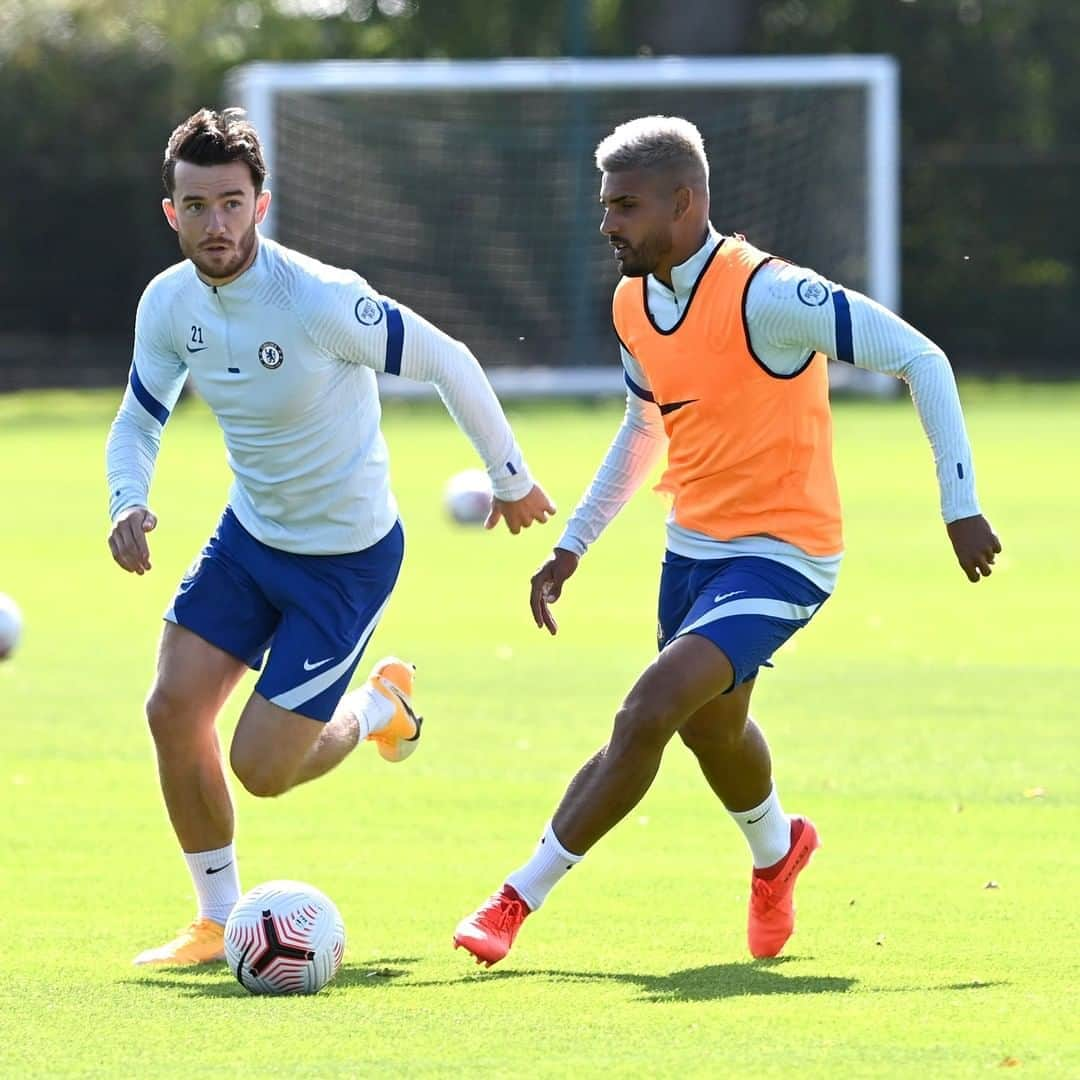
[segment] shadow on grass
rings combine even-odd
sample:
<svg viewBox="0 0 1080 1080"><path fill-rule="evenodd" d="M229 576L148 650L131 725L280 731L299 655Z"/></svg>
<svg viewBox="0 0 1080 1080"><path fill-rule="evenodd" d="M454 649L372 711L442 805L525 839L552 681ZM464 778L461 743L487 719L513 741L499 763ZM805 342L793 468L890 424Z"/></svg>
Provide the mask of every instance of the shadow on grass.
<svg viewBox="0 0 1080 1080"><path fill-rule="evenodd" d="M449 979L416 981L406 978L420 959L413 957L387 957L343 965L331 986L331 991L398 988L411 990L436 987L463 987L473 984L525 980L565 984L621 983L637 987L642 994L638 1000L650 1003L696 1002L744 996L844 994L855 988L859 981L852 977L786 974L781 969L786 965L807 958L783 957L747 962L716 964L679 970L665 975L619 972L577 971L561 969L505 969L492 972L469 971ZM145 977L124 980L127 984L145 988L167 988L189 997L245 998L250 996L223 964L195 968L160 968L147 971ZM890 993L981 990L1006 984L999 981L975 981L938 986L861 988L869 993Z"/></svg>
<svg viewBox="0 0 1080 1080"><path fill-rule="evenodd" d="M163 967L148 969L144 977L124 979L125 984L151 989L166 988L188 997L245 998L253 997L236 979L225 964L211 964L197 967ZM411 966L419 962L417 957L387 957L373 959L360 963L345 963L331 984L332 988L373 988L385 985L393 980L409 974Z"/></svg>
<svg viewBox="0 0 1080 1080"><path fill-rule="evenodd" d="M843 994L856 989L871 993L908 993L912 992L978 990L1007 984L1000 981L982 981L913 987L875 987L859 986L859 981L853 977L790 974L779 971L784 966L810 957L778 957L753 961L718 964L680 970L664 975L618 972L591 972L550 969L501 970L493 972L471 970L469 974L455 979L407 983L408 988L463 985L469 982L523 979L543 980L555 983L596 983L615 982L638 986L642 995L638 1000L651 1003L709 1001L742 996Z"/></svg>
<svg viewBox="0 0 1080 1080"><path fill-rule="evenodd" d="M614 982L636 985L647 1002L706 1001L742 996L760 996L778 994L831 994L848 992L857 982L849 977L787 975L777 970L795 958L780 957L775 959L747 962L708 965L676 971L666 975L653 975L624 972L587 972L552 969L506 970L480 975L485 981L542 977L555 983L595 983ZM469 977L478 978L476 972Z"/></svg>

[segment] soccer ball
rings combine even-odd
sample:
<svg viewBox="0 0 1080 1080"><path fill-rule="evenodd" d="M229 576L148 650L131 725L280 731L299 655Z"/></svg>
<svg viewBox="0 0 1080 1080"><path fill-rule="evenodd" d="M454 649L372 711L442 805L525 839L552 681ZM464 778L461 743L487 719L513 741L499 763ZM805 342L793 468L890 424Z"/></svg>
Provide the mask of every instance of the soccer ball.
<svg viewBox="0 0 1080 1080"><path fill-rule="evenodd" d="M492 498L492 488L487 474L479 469L469 469L456 474L447 481L444 493L444 504L447 512L453 521L459 524L475 525L484 523L490 511Z"/></svg>
<svg viewBox="0 0 1080 1080"><path fill-rule="evenodd" d="M225 956L230 969L244 988L257 995L314 994L330 982L341 965L345 944L345 928L337 908L329 898L311 885L291 880L275 880L258 885L241 898L231 912L225 927Z"/></svg>
<svg viewBox="0 0 1080 1080"><path fill-rule="evenodd" d="M22 617L18 606L10 596L0 593L0 660L5 659L14 652L20 637L22 626Z"/></svg>

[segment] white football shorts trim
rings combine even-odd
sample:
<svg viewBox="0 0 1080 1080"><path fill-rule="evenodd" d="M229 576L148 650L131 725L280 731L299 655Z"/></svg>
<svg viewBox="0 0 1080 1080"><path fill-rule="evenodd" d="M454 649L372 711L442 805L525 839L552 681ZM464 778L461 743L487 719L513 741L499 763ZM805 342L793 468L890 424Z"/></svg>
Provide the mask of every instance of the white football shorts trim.
<svg viewBox="0 0 1080 1080"><path fill-rule="evenodd" d="M820 603L804 606L776 599L748 598L721 604L701 616L692 623L681 628L676 636L681 636L720 619L741 615L759 615L791 621L805 622L820 608Z"/></svg>
<svg viewBox="0 0 1080 1080"><path fill-rule="evenodd" d="M314 677L270 699L272 703L282 708L293 711L300 705L312 699L327 689L343 675L355 661L366 645L389 601L389 596L365 628L354 648L346 658L333 667L321 672Z"/></svg>

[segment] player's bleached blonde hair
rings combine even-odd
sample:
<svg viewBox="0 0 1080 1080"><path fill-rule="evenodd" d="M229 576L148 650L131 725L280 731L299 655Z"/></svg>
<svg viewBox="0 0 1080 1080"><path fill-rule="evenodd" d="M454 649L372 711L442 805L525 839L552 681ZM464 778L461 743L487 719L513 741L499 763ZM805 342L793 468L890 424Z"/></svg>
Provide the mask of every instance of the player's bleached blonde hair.
<svg viewBox="0 0 1080 1080"><path fill-rule="evenodd" d="M635 118L618 126L598 144L595 154L596 167L603 172L618 172L641 168L655 168L686 169L707 184L709 167L702 137L696 126L685 118L657 115Z"/></svg>

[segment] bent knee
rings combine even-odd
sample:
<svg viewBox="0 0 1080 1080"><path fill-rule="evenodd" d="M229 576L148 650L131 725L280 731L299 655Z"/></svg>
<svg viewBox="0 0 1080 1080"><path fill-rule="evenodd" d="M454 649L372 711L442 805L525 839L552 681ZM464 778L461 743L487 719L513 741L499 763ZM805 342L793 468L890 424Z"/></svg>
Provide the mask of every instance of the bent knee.
<svg viewBox="0 0 1080 1080"><path fill-rule="evenodd" d="M291 788L291 783L283 779L269 775L255 774L249 777L240 778L242 786L252 795L259 798L276 798L286 793Z"/></svg>
<svg viewBox="0 0 1080 1080"><path fill-rule="evenodd" d="M290 789L292 785L290 777L278 772L257 766L238 765L234 762L232 766L234 773L241 784L251 795L261 798L272 798L280 796Z"/></svg>
<svg viewBox="0 0 1080 1080"><path fill-rule="evenodd" d="M742 739L747 717L738 715L729 717L709 717L706 721L693 718L679 730L680 737L685 746L698 756L714 756L728 751Z"/></svg>
<svg viewBox="0 0 1080 1080"><path fill-rule="evenodd" d="M275 762L238 752L235 743L229 756L231 768L243 787L252 795L262 798L272 798L284 794L292 785L292 770L287 771Z"/></svg>
<svg viewBox="0 0 1080 1080"><path fill-rule="evenodd" d="M626 701L616 715L611 747L617 748L619 744L651 744L666 745L678 728L681 718L671 704L642 698Z"/></svg>

